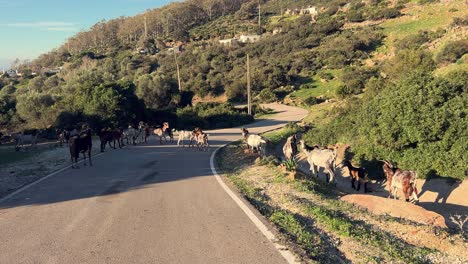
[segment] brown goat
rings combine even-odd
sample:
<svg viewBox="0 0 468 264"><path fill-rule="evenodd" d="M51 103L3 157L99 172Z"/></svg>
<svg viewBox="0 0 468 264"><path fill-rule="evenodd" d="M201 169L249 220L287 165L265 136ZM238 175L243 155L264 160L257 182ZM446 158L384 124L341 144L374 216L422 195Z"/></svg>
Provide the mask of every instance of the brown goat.
<svg viewBox="0 0 468 264"><path fill-rule="evenodd" d="M405 196L405 200L409 203L409 198L412 194L415 202L418 202L418 193L416 185L416 181L417 175L415 171L407 170L402 170L393 165L390 161L384 160L383 170L387 178L387 183L389 187L389 199L392 194L394 198L397 199L397 193L398 189L402 190Z"/></svg>
<svg viewBox="0 0 468 264"><path fill-rule="evenodd" d="M291 135L293 136L288 137L286 142L284 146L283 147L283 153L285 157L286 160L293 160L298 153L297 144L297 138L296 134Z"/></svg>

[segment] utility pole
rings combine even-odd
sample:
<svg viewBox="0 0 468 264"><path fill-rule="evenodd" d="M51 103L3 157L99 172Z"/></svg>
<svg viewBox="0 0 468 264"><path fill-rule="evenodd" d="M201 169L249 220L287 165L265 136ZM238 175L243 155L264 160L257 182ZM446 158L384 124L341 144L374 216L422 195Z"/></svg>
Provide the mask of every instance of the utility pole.
<svg viewBox="0 0 468 264"><path fill-rule="evenodd" d="M179 66L177 60L177 58L175 50L175 45L173 48L174 55L176 66L178 81L178 86L179 92L182 92L181 82L180 75L180 71Z"/></svg>
<svg viewBox="0 0 468 264"><path fill-rule="evenodd" d="M258 34L260 35L262 34L261 27L261 11L260 0L258 2L258 20L259 30Z"/></svg>
<svg viewBox="0 0 468 264"><path fill-rule="evenodd" d="M251 115L252 115L252 111L251 96L251 91L250 74L250 65L249 56L247 53L247 85L248 103L248 114Z"/></svg>
<svg viewBox="0 0 468 264"><path fill-rule="evenodd" d="M147 18L145 14L144 19L144 26L145 35L144 37L146 41L148 34L147 22Z"/></svg>

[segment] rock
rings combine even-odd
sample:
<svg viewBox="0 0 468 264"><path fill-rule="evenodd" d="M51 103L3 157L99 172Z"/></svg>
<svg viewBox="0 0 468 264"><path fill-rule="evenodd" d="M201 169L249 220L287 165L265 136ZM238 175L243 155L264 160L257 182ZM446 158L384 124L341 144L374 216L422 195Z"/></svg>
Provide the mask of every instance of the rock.
<svg viewBox="0 0 468 264"><path fill-rule="evenodd" d="M404 218L416 222L443 228L447 228L444 217L437 213L425 209L417 205L400 200L390 199L371 195L353 194L342 196L341 200L351 203L368 210L374 214L380 215L384 215L388 214L389 216Z"/></svg>

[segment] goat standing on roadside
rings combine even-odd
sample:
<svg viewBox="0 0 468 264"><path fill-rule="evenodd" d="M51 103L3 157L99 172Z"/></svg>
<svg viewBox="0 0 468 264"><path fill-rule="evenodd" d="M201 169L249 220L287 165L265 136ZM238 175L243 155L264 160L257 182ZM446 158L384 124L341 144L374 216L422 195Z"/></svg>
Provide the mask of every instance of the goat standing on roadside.
<svg viewBox="0 0 468 264"><path fill-rule="evenodd" d="M24 148L25 143L26 144L30 144L31 148L34 147L38 148L37 147L37 141L38 137L41 132L42 131L37 131L36 133L32 134L24 134L24 132L22 131L15 136L15 150L19 152L20 148Z"/></svg>
<svg viewBox="0 0 468 264"><path fill-rule="evenodd" d="M208 138L209 134L202 133L198 135L197 140L197 145L199 150L202 151L208 151L209 147L209 145Z"/></svg>
<svg viewBox="0 0 468 264"><path fill-rule="evenodd" d="M296 134L293 135L287 138L285 145L283 147L283 153L285 157L286 160L293 160L297 154L298 153L297 144L297 139Z"/></svg>
<svg viewBox="0 0 468 264"><path fill-rule="evenodd" d="M358 191L360 190L361 182L362 180L364 187L364 193L368 193L367 186L367 180L368 182L367 176L367 172L365 168L359 167L354 167L349 160L342 160L342 165L348 168L351 179L351 187L356 190ZM357 181L357 189L355 186L355 181Z"/></svg>
<svg viewBox="0 0 468 264"><path fill-rule="evenodd" d="M323 167L325 172L327 175L327 182L336 184L335 175L334 173L336 154L333 150L329 149L321 149L317 146L311 147L305 144L304 140L300 140L301 147L307 158L307 160L310 166L310 170L312 175L316 175L318 178L319 167Z"/></svg>
<svg viewBox="0 0 468 264"><path fill-rule="evenodd" d="M265 155L267 140L259 135L251 134L249 132L246 128L241 128L242 134L250 150L251 147L253 154L254 149L257 149L260 154L261 155Z"/></svg>
<svg viewBox="0 0 468 264"><path fill-rule="evenodd" d="M185 145L185 139L190 139L193 132L189 131L182 130L178 131L176 129L175 133L178 134L178 138L177 145L180 146L181 141L182 143L182 147L186 146Z"/></svg>
<svg viewBox="0 0 468 264"><path fill-rule="evenodd" d="M80 168L75 164L77 164L79 157L79 153L83 153L84 162L84 166L86 166L86 152L88 155L90 166L92 166L91 155L92 144L92 140L91 129L87 128L86 128L84 132L80 133L80 135L73 136L70 140L70 142L69 147L71 156L72 164L72 168Z"/></svg>
<svg viewBox="0 0 468 264"><path fill-rule="evenodd" d="M136 129L130 124L127 129L126 128L123 132L123 136L122 141L123 143L123 139L126 139L127 143L127 145L130 144L129 141L130 139L133 145L136 145L136 141L138 137L138 130Z"/></svg>
<svg viewBox="0 0 468 264"><path fill-rule="evenodd" d="M197 127L191 132L189 146L190 147L192 146L192 142L194 142L193 145L194 146L197 144L198 140L198 136L201 134L203 134L203 131L198 127Z"/></svg>
<svg viewBox="0 0 468 264"><path fill-rule="evenodd" d="M418 193L416 185L416 181L417 175L415 171L407 170L402 170L393 165L390 161L384 160L383 170L386 175L388 184L390 185L389 192L389 199L392 194L395 199L399 198L397 196L398 189L402 190L405 196L405 200L408 202L410 201L409 197L413 195L414 203L419 201L418 197Z"/></svg>
<svg viewBox="0 0 468 264"><path fill-rule="evenodd" d="M162 127L154 129L153 132L155 135L159 137L160 141L160 145L162 145L162 139L164 136L165 142L168 142L166 137L167 131L169 128L169 124L168 122L164 122Z"/></svg>

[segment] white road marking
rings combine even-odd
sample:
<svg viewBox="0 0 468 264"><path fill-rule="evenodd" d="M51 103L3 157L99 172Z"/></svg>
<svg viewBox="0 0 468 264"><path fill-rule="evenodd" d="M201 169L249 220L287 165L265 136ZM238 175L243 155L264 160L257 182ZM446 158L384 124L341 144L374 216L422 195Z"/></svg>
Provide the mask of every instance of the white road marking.
<svg viewBox="0 0 468 264"><path fill-rule="evenodd" d="M275 236L252 211L245 203L245 202L238 198L236 194L225 184L221 177L217 172L214 165L214 158L217 151L229 144L224 144L224 145L216 149L212 154L210 158L210 166L213 174L218 182L224 190L234 201L268 240L272 242L274 246L277 250L284 258L288 263L292 264L301 263L296 261L296 257L283 245L282 245L277 242L278 240Z"/></svg>

